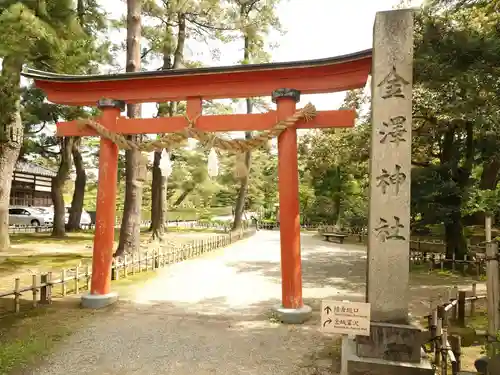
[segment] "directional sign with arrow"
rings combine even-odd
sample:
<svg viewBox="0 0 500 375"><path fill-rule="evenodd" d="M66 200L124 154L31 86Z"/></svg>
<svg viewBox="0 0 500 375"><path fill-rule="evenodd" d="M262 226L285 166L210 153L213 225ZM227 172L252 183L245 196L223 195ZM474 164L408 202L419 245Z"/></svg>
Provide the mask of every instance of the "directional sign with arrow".
<svg viewBox="0 0 500 375"><path fill-rule="evenodd" d="M370 304L368 303L344 301L324 300L321 307L321 328L324 333L333 333L345 335L359 335L368 336L370 331Z"/></svg>

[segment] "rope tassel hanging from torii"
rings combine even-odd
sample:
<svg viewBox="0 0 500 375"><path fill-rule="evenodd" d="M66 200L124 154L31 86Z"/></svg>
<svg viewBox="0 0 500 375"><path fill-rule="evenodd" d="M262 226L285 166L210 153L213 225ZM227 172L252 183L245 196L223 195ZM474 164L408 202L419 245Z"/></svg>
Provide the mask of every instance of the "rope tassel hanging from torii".
<svg viewBox="0 0 500 375"><path fill-rule="evenodd" d="M159 167L161 171L163 177L168 177L171 175L172 171L172 166L169 154L166 149L163 149L160 160Z"/></svg>
<svg viewBox="0 0 500 375"><path fill-rule="evenodd" d="M166 173L170 174L172 168L168 152L164 149L171 149L181 144L188 138L193 138L205 145L209 145L209 152L207 165L208 173L211 177L216 177L219 172L219 163L215 149L223 150L239 154L239 160L237 160L235 174L241 178L245 176L248 172L245 163L244 154L249 151L262 147L266 147L271 139L279 136L283 131L301 121L309 122L317 115L316 108L310 102L304 107L296 111L293 115L284 120L278 121L271 129L257 133L252 139L234 139L230 140L221 138L214 134L195 128L196 119L192 120L185 115L188 125L182 132L167 134L156 140L148 140L139 142L131 141L121 134L109 130L96 121L89 119L83 119L79 121L79 125L83 127L89 126L96 131L100 136L108 139L114 142L119 148L127 150L135 149L142 152L150 152L162 150L162 160L165 160L163 165L162 174Z"/></svg>
<svg viewBox="0 0 500 375"><path fill-rule="evenodd" d="M219 163L218 158L216 152L214 148L211 148L208 157L207 167L208 175L211 177L217 177L219 173Z"/></svg>

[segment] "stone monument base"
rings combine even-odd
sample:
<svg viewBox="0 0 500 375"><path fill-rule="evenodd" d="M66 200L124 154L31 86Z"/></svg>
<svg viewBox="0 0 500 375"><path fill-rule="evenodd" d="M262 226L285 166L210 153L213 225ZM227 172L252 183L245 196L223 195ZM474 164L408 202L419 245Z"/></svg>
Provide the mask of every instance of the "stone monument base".
<svg viewBox="0 0 500 375"><path fill-rule="evenodd" d="M391 361L419 363L421 358L421 347L424 341L423 334L420 329L412 325L370 322L370 336L356 336L356 354L362 358L371 358L382 359Z"/></svg>
<svg viewBox="0 0 500 375"><path fill-rule="evenodd" d="M435 373L431 364L427 360L423 359L418 363L412 362L406 362L394 361L376 358L366 358L361 357L356 354L357 351L355 339L348 339L348 344L344 346L345 350L341 355L346 357L345 361L347 364L347 374L350 375L434 375Z"/></svg>

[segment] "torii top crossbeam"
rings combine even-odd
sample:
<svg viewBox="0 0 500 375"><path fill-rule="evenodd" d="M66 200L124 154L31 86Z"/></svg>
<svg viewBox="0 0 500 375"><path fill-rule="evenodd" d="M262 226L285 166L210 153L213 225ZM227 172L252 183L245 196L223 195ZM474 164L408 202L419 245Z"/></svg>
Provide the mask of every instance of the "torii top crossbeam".
<svg viewBox="0 0 500 375"><path fill-rule="evenodd" d="M285 87L294 88L304 94L312 94L338 92L364 87L371 67L371 49L359 52L332 58L281 63L253 64L232 66L154 71L105 75L97 75L79 76L54 74L30 69L23 73L24 77L34 79L37 86L45 92L49 100L57 104L76 105L94 105L103 97L123 100L128 103L177 101L185 100L189 97L200 97L204 99L245 98L263 96L269 96L274 89Z"/></svg>
<svg viewBox="0 0 500 375"><path fill-rule="evenodd" d="M301 272L297 145L297 128L353 127L356 113L352 110L328 111L317 112L312 119L297 115L296 104L302 94L329 93L361 88L365 86L372 65L371 49L357 53L326 59L282 63L254 64L225 67L200 68L90 76L69 76L30 70L22 74L26 77L34 79L36 86L43 90L51 102L68 105L98 105L102 110L102 116L96 120L100 125L99 175L91 286L90 295L82 298L82 305L95 308L106 305L117 298L110 291L110 280L114 234L118 157L117 137L114 143L109 133L133 134L181 132L185 129L209 132L275 129L283 122L294 125L278 131L278 174L280 209L282 296L282 306L290 318L288 322L296 322L310 313L310 308L303 305ZM276 103L278 109L265 114L202 116L202 100L271 96ZM187 100L187 118L181 117L146 119L126 119L119 114L126 103L161 102ZM96 135L96 127L82 127L78 121L57 123L57 136L81 136Z"/></svg>
<svg viewBox="0 0 500 375"><path fill-rule="evenodd" d="M201 114L201 104L197 100L223 98L242 98L262 96L269 96L276 88L288 87L293 88L303 94L331 93L364 87L371 67L371 49L351 54L332 58L282 63L255 64L221 67L182 69L160 71L81 76L55 74L29 69L22 74L26 77L34 79L36 86L44 91L51 102L59 104L95 106L101 98L110 98L128 103L159 102L188 100L188 115L193 116ZM225 132L230 131L263 130L270 129L276 122L276 113L270 112L265 114L210 116L199 117L195 124L200 130ZM170 118L140 119L126 119L121 117L108 126L109 130L123 134L165 133L181 131L187 125L184 118L178 116ZM311 123L297 123L296 128L349 127L354 125L355 113L351 110L321 111ZM57 136L87 136L98 135L93 129L79 127L75 121L58 123Z"/></svg>

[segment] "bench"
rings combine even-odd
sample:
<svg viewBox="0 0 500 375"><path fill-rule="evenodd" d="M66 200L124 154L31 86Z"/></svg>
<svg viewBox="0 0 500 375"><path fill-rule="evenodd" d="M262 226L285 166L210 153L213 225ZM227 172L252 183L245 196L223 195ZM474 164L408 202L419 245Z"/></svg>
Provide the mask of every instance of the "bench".
<svg viewBox="0 0 500 375"><path fill-rule="evenodd" d="M343 244L345 237L349 236L347 234L333 233L322 233L322 236L324 236L326 241L331 242L330 239L331 238L332 238L336 239L339 244Z"/></svg>

